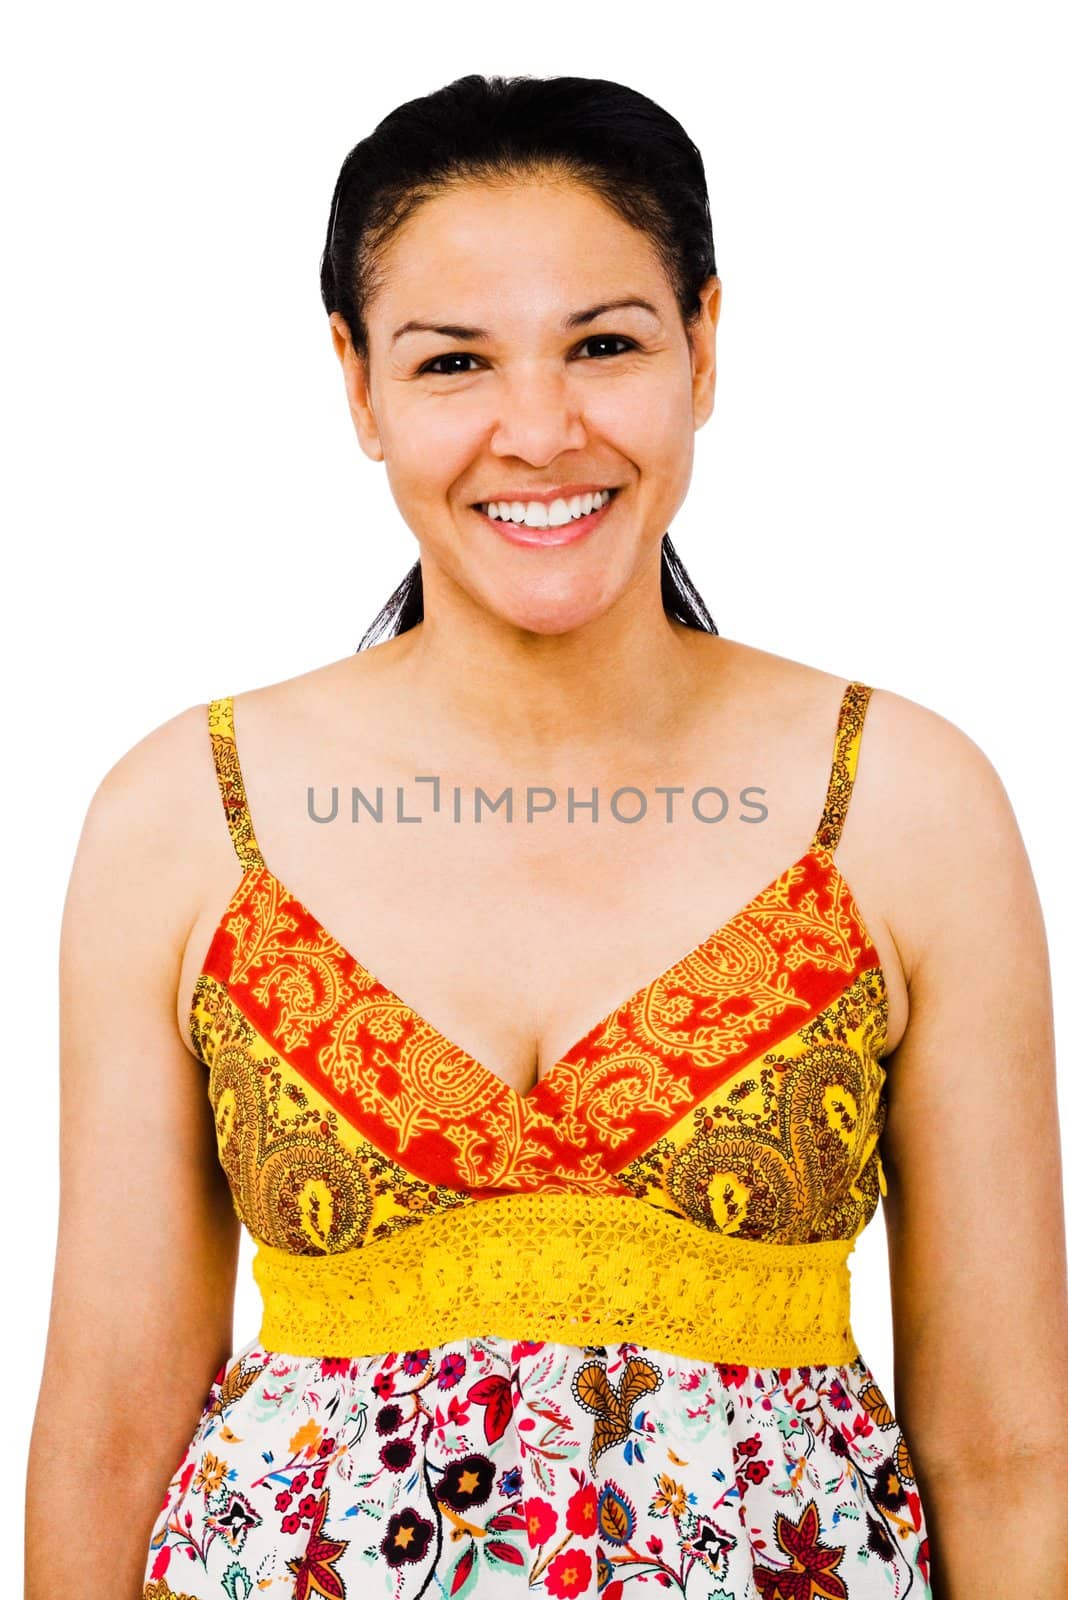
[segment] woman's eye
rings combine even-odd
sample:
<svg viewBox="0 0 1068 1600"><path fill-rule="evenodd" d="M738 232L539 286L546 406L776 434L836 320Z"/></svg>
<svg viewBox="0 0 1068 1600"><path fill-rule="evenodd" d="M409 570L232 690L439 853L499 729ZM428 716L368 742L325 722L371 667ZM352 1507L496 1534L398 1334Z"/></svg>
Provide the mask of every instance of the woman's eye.
<svg viewBox="0 0 1068 1600"><path fill-rule="evenodd" d="M613 343L624 346L624 350L636 348L634 342L622 336L604 334L592 336L583 343L587 345ZM610 351L606 354L616 354L623 353L622 351Z"/></svg>
<svg viewBox="0 0 1068 1600"><path fill-rule="evenodd" d="M439 364L445 362L455 362L468 361L476 359L472 354L463 352L450 352L433 359L421 367L419 372L443 372L443 376L450 374L443 371ZM451 369L455 375L465 375L465 372L460 369Z"/></svg>

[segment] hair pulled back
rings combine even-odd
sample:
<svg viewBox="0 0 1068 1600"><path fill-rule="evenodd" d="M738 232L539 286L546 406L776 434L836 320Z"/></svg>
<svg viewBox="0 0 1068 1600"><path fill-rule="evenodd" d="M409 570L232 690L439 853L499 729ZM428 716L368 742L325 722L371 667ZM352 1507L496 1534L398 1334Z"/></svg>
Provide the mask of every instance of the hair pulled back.
<svg viewBox="0 0 1068 1600"><path fill-rule="evenodd" d="M356 354L367 359L366 308L380 284L384 247L421 204L455 185L473 181L520 181L549 176L582 184L650 238L672 287L687 333L701 311L700 289L716 271L711 218L702 156L678 121L644 94L610 80L569 76L537 77L469 74L394 109L346 155L336 182L320 272L321 295L328 314L337 310L347 323ZM682 624L711 633L719 632L665 532L661 544L661 592L666 613ZM403 633L423 620L422 570L418 559L378 614L357 648Z"/></svg>

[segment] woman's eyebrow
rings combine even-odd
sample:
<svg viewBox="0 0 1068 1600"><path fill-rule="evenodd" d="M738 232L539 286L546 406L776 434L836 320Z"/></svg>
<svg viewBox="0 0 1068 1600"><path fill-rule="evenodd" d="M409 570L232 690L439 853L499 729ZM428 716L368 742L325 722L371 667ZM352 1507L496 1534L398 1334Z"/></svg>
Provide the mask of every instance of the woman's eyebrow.
<svg viewBox="0 0 1068 1600"><path fill-rule="evenodd" d="M429 332L463 341L473 341L491 338L491 333L485 329L455 324L433 324L411 318L396 329L392 337L391 345L408 332ZM655 305L642 297L633 296L617 298L571 314L564 323L565 330L587 324L606 312L627 307L634 307L646 310L659 320L659 313Z"/></svg>

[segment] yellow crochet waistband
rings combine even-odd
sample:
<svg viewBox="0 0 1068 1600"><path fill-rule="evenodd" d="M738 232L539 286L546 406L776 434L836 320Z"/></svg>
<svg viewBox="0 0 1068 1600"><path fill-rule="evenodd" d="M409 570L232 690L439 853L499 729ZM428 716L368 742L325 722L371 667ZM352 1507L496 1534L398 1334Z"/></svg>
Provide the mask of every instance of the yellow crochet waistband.
<svg viewBox="0 0 1068 1600"><path fill-rule="evenodd" d="M365 1356L493 1335L518 1341L553 1341L580 1346L631 1342L683 1357L727 1364L785 1366L848 1363L859 1354L850 1326L849 1258L856 1238L788 1245L737 1239L707 1230L643 1201L563 1192L519 1195L465 1202L367 1245L334 1254L301 1256L258 1241L252 1269L264 1302L259 1338L265 1349L300 1356Z"/></svg>

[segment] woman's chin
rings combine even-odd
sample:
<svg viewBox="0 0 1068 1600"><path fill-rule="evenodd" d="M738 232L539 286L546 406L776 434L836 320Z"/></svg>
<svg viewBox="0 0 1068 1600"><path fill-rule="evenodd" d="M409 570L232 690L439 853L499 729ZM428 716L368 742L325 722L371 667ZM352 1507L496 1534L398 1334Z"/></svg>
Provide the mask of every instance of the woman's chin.
<svg viewBox="0 0 1068 1600"><path fill-rule="evenodd" d="M500 620L521 631L549 636L558 636L573 632L598 620L609 607L602 595L570 595L515 597L512 602L502 605L500 595L492 608Z"/></svg>

